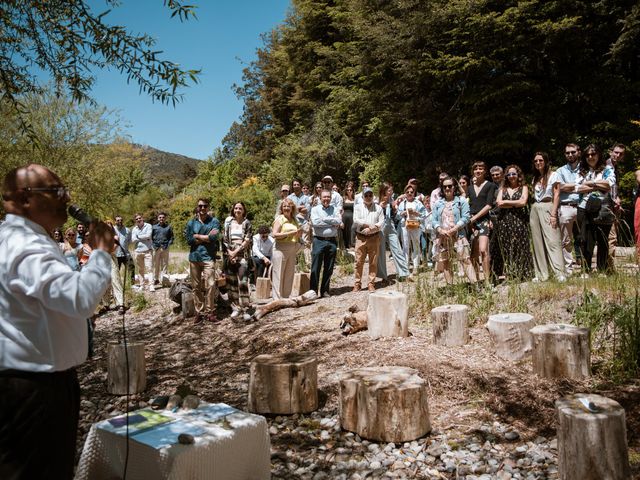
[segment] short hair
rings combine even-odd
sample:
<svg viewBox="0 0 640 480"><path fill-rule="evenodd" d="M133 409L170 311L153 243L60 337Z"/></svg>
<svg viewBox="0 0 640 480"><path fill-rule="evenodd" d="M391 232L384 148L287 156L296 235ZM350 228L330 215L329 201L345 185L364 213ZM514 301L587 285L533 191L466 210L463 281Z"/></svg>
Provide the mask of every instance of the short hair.
<svg viewBox="0 0 640 480"><path fill-rule="evenodd" d="M490 170L490 174L498 173L501 174L504 172L503 168L499 166L492 166Z"/></svg>
<svg viewBox="0 0 640 480"><path fill-rule="evenodd" d="M291 186L293 186L293 183L296 182L298 182L302 187L302 180L301 182L300 178L294 177L291 182Z"/></svg>
<svg viewBox="0 0 640 480"><path fill-rule="evenodd" d="M260 225L258 229L258 234L262 235L264 234L268 234L271 232L270 228L266 225Z"/></svg>
<svg viewBox="0 0 640 480"><path fill-rule="evenodd" d="M611 150L616 149L614 148L619 148L626 151L626 146L624 144L620 143L615 143L611 148Z"/></svg>
<svg viewBox="0 0 640 480"><path fill-rule="evenodd" d="M477 161L473 163L471 168L472 172L476 167L483 167L486 172L488 168L486 163L483 161Z"/></svg>
<svg viewBox="0 0 640 480"><path fill-rule="evenodd" d="M581 147L578 144L574 143L568 143L565 145L565 149L567 147L572 147L576 149L577 151L581 151Z"/></svg>
<svg viewBox="0 0 640 480"><path fill-rule="evenodd" d="M166 217L167 215L164 211L160 211L162 212L159 212L157 216L158 216L162 215Z"/></svg>
<svg viewBox="0 0 640 480"><path fill-rule="evenodd" d="M27 167L22 166L11 169L4 177L2 195L3 200L7 201L12 199L14 194L18 191L18 175L19 171Z"/></svg>
<svg viewBox="0 0 640 480"><path fill-rule="evenodd" d="M138 212L134 213L134 219L139 216L143 218L145 217L140 213L136 213Z"/></svg>
<svg viewBox="0 0 640 480"><path fill-rule="evenodd" d="M404 193L406 194L409 189L411 189L415 195L416 191L416 190L413 184L407 184L404 189Z"/></svg>
<svg viewBox="0 0 640 480"><path fill-rule="evenodd" d="M447 177L449 177L449 175L448 173L443 171L439 175L439 181L441 181Z"/></svg>
<svg viewBox="0 0 640 480"><path fill-rule="evenodd" d="M201 197L197 199L196 203L202 202L207 204L208 205L210 204L210 200L207 198L205 197Z"/></svg>

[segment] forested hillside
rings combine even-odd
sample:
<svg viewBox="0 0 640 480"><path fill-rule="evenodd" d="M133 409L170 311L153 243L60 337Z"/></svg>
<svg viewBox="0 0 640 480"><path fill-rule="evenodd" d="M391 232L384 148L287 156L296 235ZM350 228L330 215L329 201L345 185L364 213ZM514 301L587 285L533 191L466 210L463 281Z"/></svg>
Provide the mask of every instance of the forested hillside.
<svg viewBox="0 0 640 480"><path fill-rule="evenodd" d="M306 180L318 180L320 172L333 175L340 183L348 178L367 177L372 183L385 178L402 182L415 175L431 184L440 168L465 174L472 160L481 158L492 164L519 163L528 170L535 150L549 150L557 163L562 163L561 150L567 141L594 142L607 147L617 140L630 145L639 137L640 5L634 0L575 1L409 0L295 0L284 24L265 35L265 43L256 60L244 71L244 83L236 88L244 103L244 115L231 128L215 161L233 163L225 169L236 181L254 175L272 187L298 173Z"/></svg>

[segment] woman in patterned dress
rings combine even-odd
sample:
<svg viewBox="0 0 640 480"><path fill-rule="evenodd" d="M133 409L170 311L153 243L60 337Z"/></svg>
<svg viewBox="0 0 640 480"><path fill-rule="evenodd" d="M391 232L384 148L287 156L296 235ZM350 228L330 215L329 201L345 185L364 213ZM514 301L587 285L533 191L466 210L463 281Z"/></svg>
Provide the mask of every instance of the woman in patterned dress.
<svg viewBox="0 0 640 480"><path fill-rule="evenodd" d="M494 227L498 247L502 253L503 271L507 279L516 280L526 280L532 278L532 257L530 247L529 218L527 204L529 193L522 170L516 165L509 165L505 170L505 179L498 192L496 204L499 208L497 223ZM499 266L493 270L500 271Z"/></svg>

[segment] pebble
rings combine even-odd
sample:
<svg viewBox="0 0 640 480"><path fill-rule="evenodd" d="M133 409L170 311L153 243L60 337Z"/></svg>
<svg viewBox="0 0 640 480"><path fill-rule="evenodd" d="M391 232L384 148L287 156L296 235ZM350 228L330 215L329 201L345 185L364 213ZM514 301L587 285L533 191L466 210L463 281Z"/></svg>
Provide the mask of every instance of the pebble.
<svg viewBox="0 0 640 480"><path fill-rule="evenodd" d="M338 479L355 480L370 478L441 478L454 476L468 480L531 480L543 478L557 478L557 439L538 437L525 443L514 443L522 438L509 424L497 422L479 422L465 433L433 431L426 437L406 442L378 442L365 439L354 433L341 430L338 417L326 411L287 417L279 416L268 420L272 446L272 478L277 479L298 478L312 480ZM294 435L283 442L278 441L278 435Z"/></svg>

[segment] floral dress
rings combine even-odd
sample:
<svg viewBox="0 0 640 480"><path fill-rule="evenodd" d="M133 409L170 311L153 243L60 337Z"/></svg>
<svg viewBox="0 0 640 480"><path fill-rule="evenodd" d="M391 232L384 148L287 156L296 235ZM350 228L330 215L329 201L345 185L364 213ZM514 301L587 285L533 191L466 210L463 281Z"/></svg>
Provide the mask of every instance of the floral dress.
<svg viewBox="0 0 640 480"><path fill-rule="evenodd" d="M505 275L508 279L525 280L532 278L533 264L530 246L529 215L527 206L512 208L500 208L491 244L491 253L492 269L495 275ZM520 187L510 194L508 189L504 188L502 194L502 200L520 200L524 188Z"/></svg>

